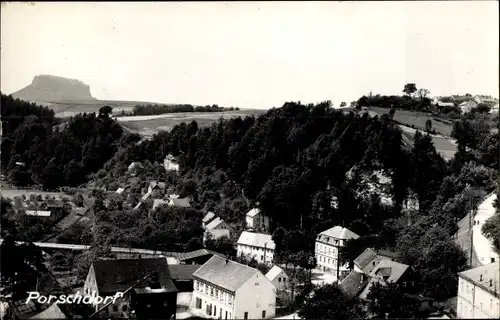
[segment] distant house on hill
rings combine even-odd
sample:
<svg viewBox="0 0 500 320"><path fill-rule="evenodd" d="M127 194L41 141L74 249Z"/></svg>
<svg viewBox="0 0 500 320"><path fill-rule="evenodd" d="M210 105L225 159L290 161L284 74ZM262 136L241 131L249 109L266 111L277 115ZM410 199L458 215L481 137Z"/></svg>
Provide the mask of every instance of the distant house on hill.
<svg viewBox="0 0 500 320"><path fill-rule="evenodd" d="M205 230L206 225L216 217L214 213L212 212L208 212L204 217L202 220L202 226Z"/></svg>
<svg viewBox="0 0 500 320"><path fill-rule="evenodd" d="M168 171L172 170L173 171L179 171L179 165L176 161L174 156L171 155L167 155L164 160L164 168Z"/></svg>
<svg viewBox="0 0 500 320"><path fill-rule="evenodd" d="M472 109L476 108L478 104L475 101L471 100L469 101L465 101L461 103L460 103L458 107L459 107L463 115L464 114L471 112Z"/></svg>
<svg viewBox="0 0 500 320"><path fill-rule="evenodd" d="M136 174L138 170L142 169L145 167L139 162L134 162L129 165L128 170L129 174L134 175Z"/></svg>
<svg viewBox="0 0 500 320"><path fill-rule="evenodd" d="M256 230L257 231L262 231L266 232L268 231L270 222L268 217L261 213L260 209L256 208L254 208L247 212L245 221L246 221L247 228Z"/></svg>
<svg viewBox="0 0 500 320"><path fill-rule="evenodd" d="M51 211L35 210L27 210L26 209L25 214L29 216L46 217L50 217L51 215Z"/></svg>
<svg viewBox="0 0 500 320"><path fill-rule="evenodd" d="M204 238L203 239L203 243L205 243L208 238L209 237L210 237L215 240L217 239L225 236L230 237L233 230L233 228L226 222L222 219L218 217L217 217L213 219L205 226Z"/></svg>
<svg viewBox="0 0 500 320"><path fill-rule="evenodd" d="M187 197L185 198L174 198L169 200L168 205L171 206L187 208L191 207L190 203L190 199Z"/></svg>

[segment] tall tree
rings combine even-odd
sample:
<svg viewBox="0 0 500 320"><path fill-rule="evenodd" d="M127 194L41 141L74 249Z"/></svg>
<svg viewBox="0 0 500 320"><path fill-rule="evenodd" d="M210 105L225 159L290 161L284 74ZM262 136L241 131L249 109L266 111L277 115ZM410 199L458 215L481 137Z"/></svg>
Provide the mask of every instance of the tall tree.
<svg viewBox="0 0 500 320"><path fill-rule="evenodd" d="M350 298L337 284L328 284L314 289L312 295L306 298L304 304L299 311L298 314L301 318L312 319L345 319L362 318L364 317L364 313L360 303L356 298Z"/></svg>
<svg viewBox="0 0 500 320"><path fill-rule="evenodd" d="M406 95L411 96L416 92L417 92L417 88L415 83L408 83L406 84L405 85L403 91Z"/></svg>

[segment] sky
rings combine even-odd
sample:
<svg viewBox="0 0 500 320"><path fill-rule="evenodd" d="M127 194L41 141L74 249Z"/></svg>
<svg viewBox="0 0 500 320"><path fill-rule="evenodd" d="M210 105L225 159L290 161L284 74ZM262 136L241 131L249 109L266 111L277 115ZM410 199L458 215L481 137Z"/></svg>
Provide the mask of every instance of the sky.
<svg viewBox="0 0 500 320"><path fill-rule="evenodd" d="M400 94L406 82L416 83L417 87L429 89L432 95L463 94L467 93L499 96L499 2L495 1L387 2L193 2L49 3L1 3L1 92L9 94L27 86L37 74L49 74L81 80L90 86L92 95L101 100L124 100L166 103L186 103L198 105L216 104L220 106L264 109L281 106L285 101L317 102L330 100L336 105L343 101L353 101L365 94Z"/></svg>

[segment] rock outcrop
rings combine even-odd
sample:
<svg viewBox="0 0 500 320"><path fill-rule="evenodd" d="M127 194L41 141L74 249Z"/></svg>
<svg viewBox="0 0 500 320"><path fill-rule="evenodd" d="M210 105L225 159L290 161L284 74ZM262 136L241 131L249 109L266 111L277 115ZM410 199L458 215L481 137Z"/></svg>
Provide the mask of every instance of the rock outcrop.
<svg viewBox="0 0 500 320"><path fill-rule="evenodd" d="M57 76L47 75L39 75L34 77L32 83L26 87L12 94L13 97L28 101L46 101L48 102L66 100L95 100L90 93L90 87L81 81Z"/></svg>

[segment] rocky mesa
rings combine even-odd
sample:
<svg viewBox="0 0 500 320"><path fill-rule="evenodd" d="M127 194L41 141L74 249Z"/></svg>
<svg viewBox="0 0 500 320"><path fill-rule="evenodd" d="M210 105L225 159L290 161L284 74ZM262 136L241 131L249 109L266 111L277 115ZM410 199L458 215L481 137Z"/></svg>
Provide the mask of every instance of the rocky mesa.
<svg viewBox="0 0 500 320"><path fill-rule="evenodd" d="M89 86L79 80L50 75L39 75L34 77L32 83L26 87L16 92L12 93L13 97L28 101L42 101L49 102L67 100L96 100L91 94Z"/></svg>

